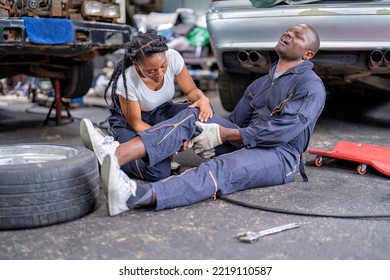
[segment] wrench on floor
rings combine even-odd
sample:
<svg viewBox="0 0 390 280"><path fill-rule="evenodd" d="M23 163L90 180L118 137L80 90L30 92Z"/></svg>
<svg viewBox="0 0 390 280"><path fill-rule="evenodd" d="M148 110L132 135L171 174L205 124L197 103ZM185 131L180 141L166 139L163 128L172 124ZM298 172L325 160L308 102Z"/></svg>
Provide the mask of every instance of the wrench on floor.
<svg viewBox="0 0 390 280"><path fill-rule="evenodd" d="M283 231L299 227L299 224L295 223L290 223L292 224L288 224L268 229L257 232L252 232L250 231L239 234L236 237L239 241L248 243L252 243L258 241L259 238L268 235L274 234Z"/></svg>

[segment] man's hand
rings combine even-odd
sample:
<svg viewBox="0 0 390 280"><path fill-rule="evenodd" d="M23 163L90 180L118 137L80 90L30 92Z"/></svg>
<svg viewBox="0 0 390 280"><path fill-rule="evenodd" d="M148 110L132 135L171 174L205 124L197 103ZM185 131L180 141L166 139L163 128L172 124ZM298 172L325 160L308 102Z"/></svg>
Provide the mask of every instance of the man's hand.
<svg viewBox="0 0 390 280"><path fill-rule="evenodd" d="M194 150L197 154L201 155L202 153L207 155L207 159L214 155L214 151L212 152L207 152L206 154L206 151L210 151L214 150L215 147L220 145L223 143L220 136L219 125L217 124L206 124L198 121L194 124L202 130L201 134L191 140L191 143Z"/></svg>

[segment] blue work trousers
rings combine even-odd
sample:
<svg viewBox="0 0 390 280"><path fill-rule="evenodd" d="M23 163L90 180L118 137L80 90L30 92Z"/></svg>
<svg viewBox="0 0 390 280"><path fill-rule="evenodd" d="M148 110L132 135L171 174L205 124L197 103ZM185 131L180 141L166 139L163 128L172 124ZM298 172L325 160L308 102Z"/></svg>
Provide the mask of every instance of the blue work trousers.
<svg viewBox="0 0 390 280"><path fill-rule="evenodd" d="M251 149L243 148L233 152L221 155L213 158L206 162L201 163L198 167L190 169L178 176L172 176L160 181L151 184L157 199L157 203L156 210L160 210L165 209L188 205L216 196L221 195L228 194L247 189L258 187L263 187L283 184L292 180L294 176L299 170L297 162L292 155L288 155L290 161L295 163L289 164L284 157L281 157L278 151L272 148L253 148Z"/></svg>

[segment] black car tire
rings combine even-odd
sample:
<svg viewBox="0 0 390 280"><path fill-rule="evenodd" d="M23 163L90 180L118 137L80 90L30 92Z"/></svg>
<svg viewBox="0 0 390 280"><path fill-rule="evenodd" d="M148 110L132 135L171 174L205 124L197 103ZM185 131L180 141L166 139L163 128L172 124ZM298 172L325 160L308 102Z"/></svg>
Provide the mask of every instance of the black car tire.
<svg viewBox="0 0 390 280"><path fill-rule="evenodd" d="M65 98L78 98L82 97L87 94L88 90L91 88L93 81L94 69L92 60L82 62L76 62L71 66L67 72L67 78L61 82L61 96Z"/></svg>
<svg viewBox="0 0 390 280"><path fill-rule="evenodd" d="M250 74L246 74L225 72L221 73L220 71L218 78L219 94L222 106L225 110L229 111L233 111L238 102L241 98L244 92L251 81L251 77Z"/></svg>
<svg viewBox="0 0 390 280"><path fill-rule="evenodd" d="M98 205L99 187L99 174L97 161L93 152L84 148L76 148L63 145L31 144L18 144L14 145L0 145L0 229L19 229L39 227L50 225L72 220L83 216L95 210Z"/></svg>

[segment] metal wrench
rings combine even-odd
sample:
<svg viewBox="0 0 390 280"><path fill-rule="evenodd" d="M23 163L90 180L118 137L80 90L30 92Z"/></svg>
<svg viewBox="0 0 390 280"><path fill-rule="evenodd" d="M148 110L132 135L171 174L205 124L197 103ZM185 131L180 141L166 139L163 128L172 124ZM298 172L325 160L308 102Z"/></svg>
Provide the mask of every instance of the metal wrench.
<svg viewBox="0 0 390 280"><path fill-rule="evenodd" d="M257 232L252 232L250 231L242 233L236 236L236 238L240 241L248 243L252 243L258 241L259 238L268 235L274 234L283 231L299 227L299 224L295 223L290 223L292 224L288 224L268 229Z"/></svg>

